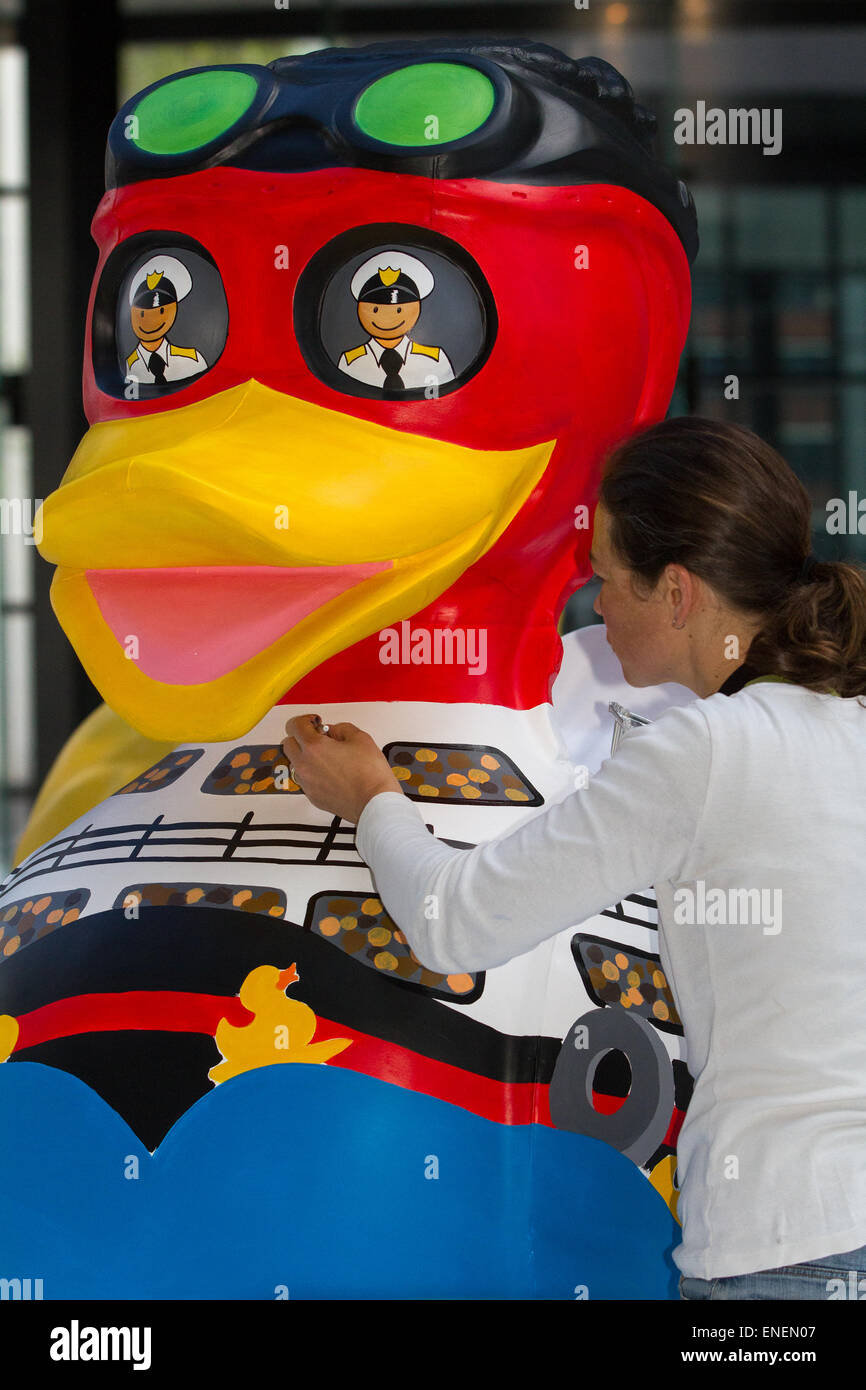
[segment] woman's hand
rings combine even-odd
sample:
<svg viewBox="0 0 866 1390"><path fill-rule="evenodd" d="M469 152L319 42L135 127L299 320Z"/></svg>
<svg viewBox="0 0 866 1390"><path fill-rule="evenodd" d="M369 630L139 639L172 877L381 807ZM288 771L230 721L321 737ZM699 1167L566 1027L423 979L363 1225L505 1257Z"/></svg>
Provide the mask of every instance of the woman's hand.
<svg viewBox="0 0 866 1390"><path fill-rule="evenodd" d="M314 806L356 824L367 802L382 791L402 792L402 788L379 748L370 735L348 722L325 727L317 713L290 718L286 723L287 737L281 744L290 764L291 775Z"/></svg>

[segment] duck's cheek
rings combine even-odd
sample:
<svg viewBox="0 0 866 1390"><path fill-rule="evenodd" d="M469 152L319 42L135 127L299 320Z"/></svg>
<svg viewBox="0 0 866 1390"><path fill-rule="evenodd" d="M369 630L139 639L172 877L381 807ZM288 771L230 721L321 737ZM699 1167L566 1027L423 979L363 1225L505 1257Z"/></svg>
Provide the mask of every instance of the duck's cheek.
<svg viewBox="0 0 866 1390"><path fill-rule="evenodd" d="M247 731L286 690L326 658L432 601L497 540L536 486L551 456L553 441L509 451L480 450L392 429L282 395L253 382L183 409L94 426L83 441L58 492L45 501L41 552L59 566L51 592L56 614L98 689L117 712L150 737L228 739Z"/></svg>

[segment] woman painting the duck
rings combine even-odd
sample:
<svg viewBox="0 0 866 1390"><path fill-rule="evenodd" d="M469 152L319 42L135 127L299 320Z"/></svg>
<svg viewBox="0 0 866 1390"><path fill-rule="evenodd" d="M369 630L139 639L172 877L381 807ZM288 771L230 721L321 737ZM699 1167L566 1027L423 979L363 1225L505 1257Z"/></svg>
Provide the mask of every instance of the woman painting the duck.
<svg viewBox="0 0 866 1390"><path fill-rule="evenodd" d="M357 824L357 843L389 913L425 966L441 972L474 971L499 965L652 882L658 897L661 961L674 990L696 1087L677 1143L682 1241L674 1250L683 1299L827 1299L834 1280L866 1275L866 938L862 918L866 876L866 577L854 564L819 561L810 555L811 505L806 491L780 456L748 430L688 417L661 423L620 445L606 461L589 557L602 584L595 606L628 683L638 687L677 681L699 697L631 733L586 786L524 821L515 831L466 852L434 840L372 739L350 723L325 728L317 714L291 719L284 746L296 779L314 806ZM744 897L757 888L781 906L773 926L682 919L682 890L701 888ZM431 894L439 916L424 916Z"/></svg>

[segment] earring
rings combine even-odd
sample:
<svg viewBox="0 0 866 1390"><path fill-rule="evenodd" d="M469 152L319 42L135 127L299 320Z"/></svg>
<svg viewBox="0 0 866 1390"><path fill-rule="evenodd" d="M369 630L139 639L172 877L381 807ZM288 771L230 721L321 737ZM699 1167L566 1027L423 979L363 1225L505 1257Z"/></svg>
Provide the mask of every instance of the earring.
<svg viewBox="0 0 866 1390"><path fill-rule="evenodd" d="M683 630L685 627L685 622L679 623L672 621L672 625L675 629L679 630Z"/></svg>

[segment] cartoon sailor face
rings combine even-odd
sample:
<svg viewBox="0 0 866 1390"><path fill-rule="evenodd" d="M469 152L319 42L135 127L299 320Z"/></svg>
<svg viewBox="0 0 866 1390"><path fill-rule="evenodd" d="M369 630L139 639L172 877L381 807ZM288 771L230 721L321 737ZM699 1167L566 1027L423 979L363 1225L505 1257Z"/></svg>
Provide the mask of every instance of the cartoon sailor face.
<svg viewBox="0 0 866 1390"><path fill-rule="evenodd" d="M351 281L350 290L357 303L358 317L362 327L369 335L387 346L392 346L415 326L421 312L421 301L434 289L434 277L428 267L416 257L403 252L388 250L370 257L358 268Z"/></svg>
<svg viewBox="0 0 866 1390"><path fill-rule="evenodd" d="M157 255L142 264L131 278L129 293L130 321L139 346L126 358L126 379L159 386L188 378L206 369L208 364L197 348L177 345L168 336L178 316L178 303L192 290L192 280L188 268L176 257Z"/></svg>
<svg viewBox="0 0 866 1390"><path fill-rule="evenodd" d="M178 302L186 296L192 287L191 275L184 265L174 257L160 256L146 263L132 279L129 293L131 322L134 333L145 348L152 351L157 348L173 326L178 313Z"/></svg>
<svg viewBox="0 0 866 1390"><path fill-rule="evenodd" d="M359 323L368 336L366 342L346 349L338 362L339 369L359 381L391 391L435 387L454 378L454 373L446 354L440 346L419 344L410 335L421 314L422 301L434 288L434 277L429 268L415 256L387 248L367 259L357 270L351 280L350 290L356 301Z"/></svg>
<svg viewBox="0 0 866 1390"><path fill-rule="evenodd" d="M156 349L170 330L177 316L177 301L175 289L171 282L158 275L147 276L131 305L131 321L133 330L140 342L151 350ZM155 282L155 287L150 282Z"/></svg>
<svg viewBox="0 0 866 1390"><path fill-rule="evenodd" d="M390 267L381 268L362 288L358 300L357 311L360 324L367 333L385 346L391 346L412 329L419 318L421 310L420 294L416 283L401 271Z"/></svg>

